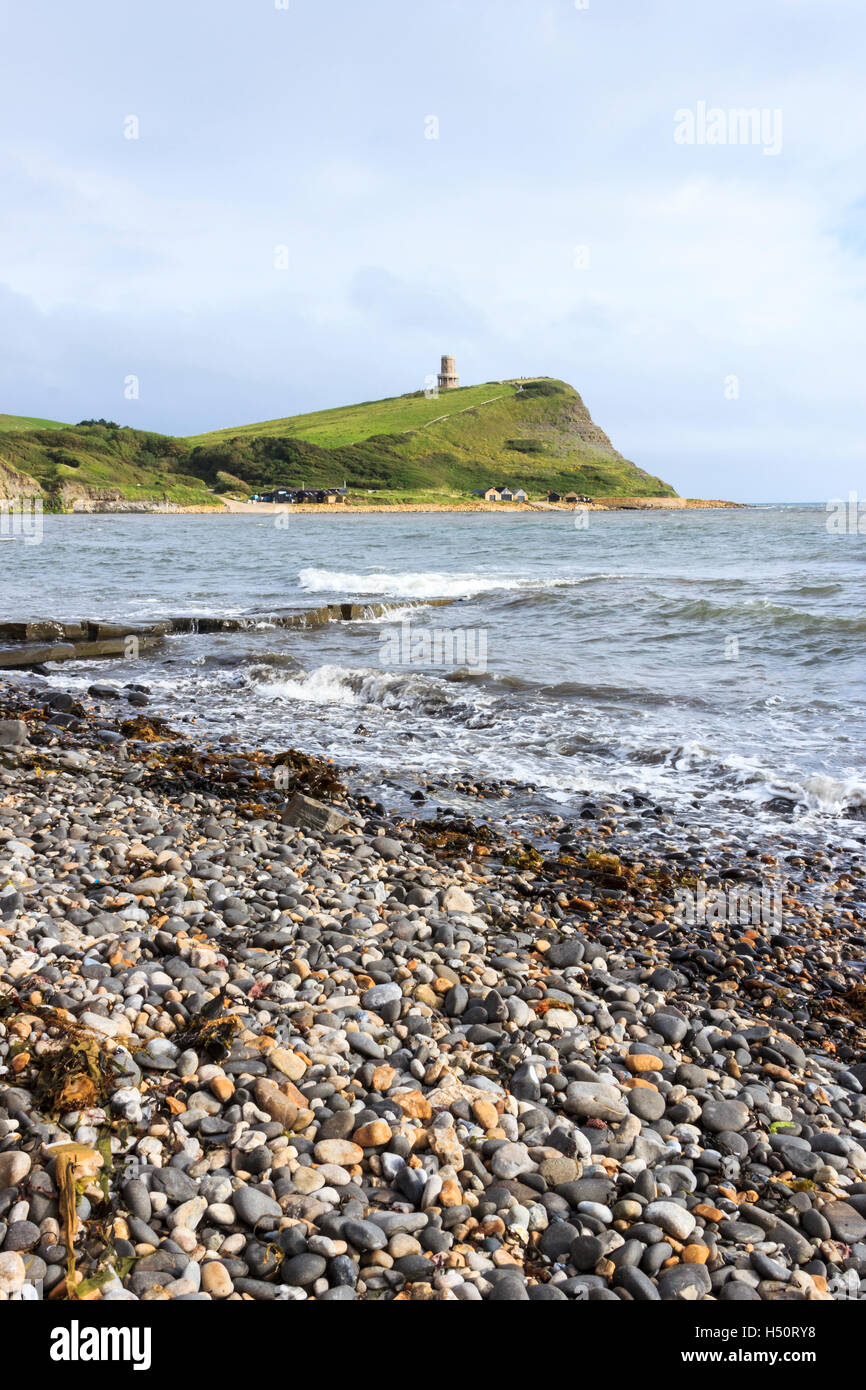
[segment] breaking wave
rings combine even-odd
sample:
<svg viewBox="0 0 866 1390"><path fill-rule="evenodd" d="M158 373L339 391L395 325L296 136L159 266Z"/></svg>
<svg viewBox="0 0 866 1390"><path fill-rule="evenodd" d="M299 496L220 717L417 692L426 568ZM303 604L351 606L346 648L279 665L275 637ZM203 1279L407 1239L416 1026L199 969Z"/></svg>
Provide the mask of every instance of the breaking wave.
<svg viewBox="0 0 866 1390"><path fill-rule="evenodd" d="M477 695L473 700L455 699L449 684L439 677L417 672L346 668L334 665L324 665L294 678L273 680L257 685L258 693L266 695L269 700L280 699L318 705L359 707L377 705L385 709L409 709L424 714L453 713L461 717L471 715L480 701Z"/></svg>
<svg viewBox="0 0 866 1390"><path fill-rule="evenodd" d="M368 574L309 567L301 570L298 575L299 586L307 593L327 593L393 597L398 599L471 598L486 592L533 589L550 589L568 587L607 580L634 579L634 574L602 573L545 579L537 576L518 576L493 573L447 573L432 571L377 572Z"/></svg>

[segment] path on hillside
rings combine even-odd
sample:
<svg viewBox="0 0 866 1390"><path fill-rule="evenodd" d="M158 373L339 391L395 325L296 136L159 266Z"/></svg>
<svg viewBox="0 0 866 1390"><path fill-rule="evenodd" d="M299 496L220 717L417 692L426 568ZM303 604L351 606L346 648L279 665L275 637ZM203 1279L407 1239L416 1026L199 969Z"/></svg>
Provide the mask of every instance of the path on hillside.
<svg viewBox="0 0 866 1390"><path fill-rule="evenodd" d="M477 409L496 400L504 398L509 393L501 393L496 396L452 412L448 412L440 416L428 421L417 427L420 430L428 427L434 424L462 413L466 413L471 410ZM414 432L411 430L407 430L403 432Z"/></svg>
<svg viewBox="0 0 866 1390"><path fill-rule="evenodd" d="M413 433L429 427L434 424L463 413L480 408L485 405L506 397L510 393L504 392L498 395L451 412L446 413L416 426L407 428L397 433ZM359 439L351 442L350 447L366 441ZM370 437L366 435L365 439Z"/></svg>

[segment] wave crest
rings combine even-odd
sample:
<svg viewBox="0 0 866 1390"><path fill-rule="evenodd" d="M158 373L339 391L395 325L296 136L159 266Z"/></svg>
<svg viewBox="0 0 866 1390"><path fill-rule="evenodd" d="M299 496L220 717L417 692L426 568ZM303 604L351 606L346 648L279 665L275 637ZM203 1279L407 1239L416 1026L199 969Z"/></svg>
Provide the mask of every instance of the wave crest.
<svg viewBox="0 0 866 1390"><path fill-rule="evenodd" d="M537 576L519 576L490 573L447 573L432 571L377 572L368 574L312 567L299 570L298 581L305 592L391 597L396 599L471 598L486 592L536 589L540 590L567 587L607 580L634 579L633 575L610 573L568 576L547 579Z"/></svg>

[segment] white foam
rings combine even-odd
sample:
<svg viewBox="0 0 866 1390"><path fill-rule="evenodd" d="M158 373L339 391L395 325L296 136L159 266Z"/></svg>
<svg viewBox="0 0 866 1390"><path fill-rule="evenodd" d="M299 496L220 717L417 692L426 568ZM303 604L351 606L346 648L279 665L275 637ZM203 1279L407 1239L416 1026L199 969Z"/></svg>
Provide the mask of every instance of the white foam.
<svg viewBox="0 0 866 1390"><path fill-rule="evenodd" d="M496 701L493 693L474 691L468 699L463 688L435 672L406 669L348 668L335 665L324 665L287 679L260 681L254 687L257 696L297 701L304 704L359 707L378 706L386 710L412 710L420 716L458 710L463 720L484 712Z"/></svg>
<svg viewBox="0 0 866 1390"><path fill-rule="evenodd" d="M257 693L269 699L278 698L294 700L305 703L352 706L361 703L348 680L351 673L344 668L325 665L291 679L262 683L256 686Z"/></svg>
<svg viewBox="0 0 866 1390"><path fill-rule="evenodd" d="M814 774L804 779L802 788L807 804L811 809L838 814L850 807L866 805L866 783L854 780L841 780L822 774Z"/></svg>
<svg viewBox="0 0 866 1390"><path fill-rule="evenodd" d="M486 592L567 587L603 580L632 579L633 575L614 573L602 573L546 578L536 575L517 576L493 572L483 574L475 572L451 573L428 571L377 572L368 574L309 567L301 570L298 575L299 586L307 592L349 593L361 596L387 596L406 599L469 598Z"/></svg>

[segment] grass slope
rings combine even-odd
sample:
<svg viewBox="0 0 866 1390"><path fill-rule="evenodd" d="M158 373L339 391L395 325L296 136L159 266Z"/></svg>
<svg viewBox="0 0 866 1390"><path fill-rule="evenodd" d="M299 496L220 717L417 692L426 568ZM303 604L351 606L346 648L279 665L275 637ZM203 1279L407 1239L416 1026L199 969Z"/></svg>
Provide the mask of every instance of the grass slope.
<svg viewBox="0 0 866 1390"><path fill-rule="evenodd" d="M211 445L256 437L289 437L307 440L328 449L351 445L377 435L390 435L421 428L445 413L474 407L491 398L514 393L515 388L506 383L489 383L485 385L457 389L429 399L420 393L357 404L221 430L190 437L188 442L193 445Z"/></svg>
<svg viewBox="0 0 866 1390"><path fill-rule="evenodd" d="M214 501L213 492L241 492L269 485L323 487L347 484L352 492L375 490L383 500L425 501L464 498L474 490L500 484L525 488L532 498L542 497L549 488L598 496L673 496L673 488L622 457L593 420L575 389L549 377L461 388L430 399L418 393L180 438L124 428L106 420L73 426L23 420L0 433L0 461L35 478L49 497L66 499L87 489L118 493L127 500L165 498L188 505Z"/></svg>
<svg viewBox="0 0 866 1390"><path fill-rule="evenodd" d="M190 452L182 442L166 436L110 425L92 424L8 432L0 436L0 462L35 479L48 497L56 502L63 494L85 496L92 491L133 501L167 498L185 506L215 501L212 492L201 478L189 474L183 465Z"/></svg>
<svg viewBox="0 0 866 1390"><path fill-rule="evenodd" d="M16 416L0 413L0 433L15 432L26 432L38 429L62 429L67 427L61 422L33 417Z"/></svg>

